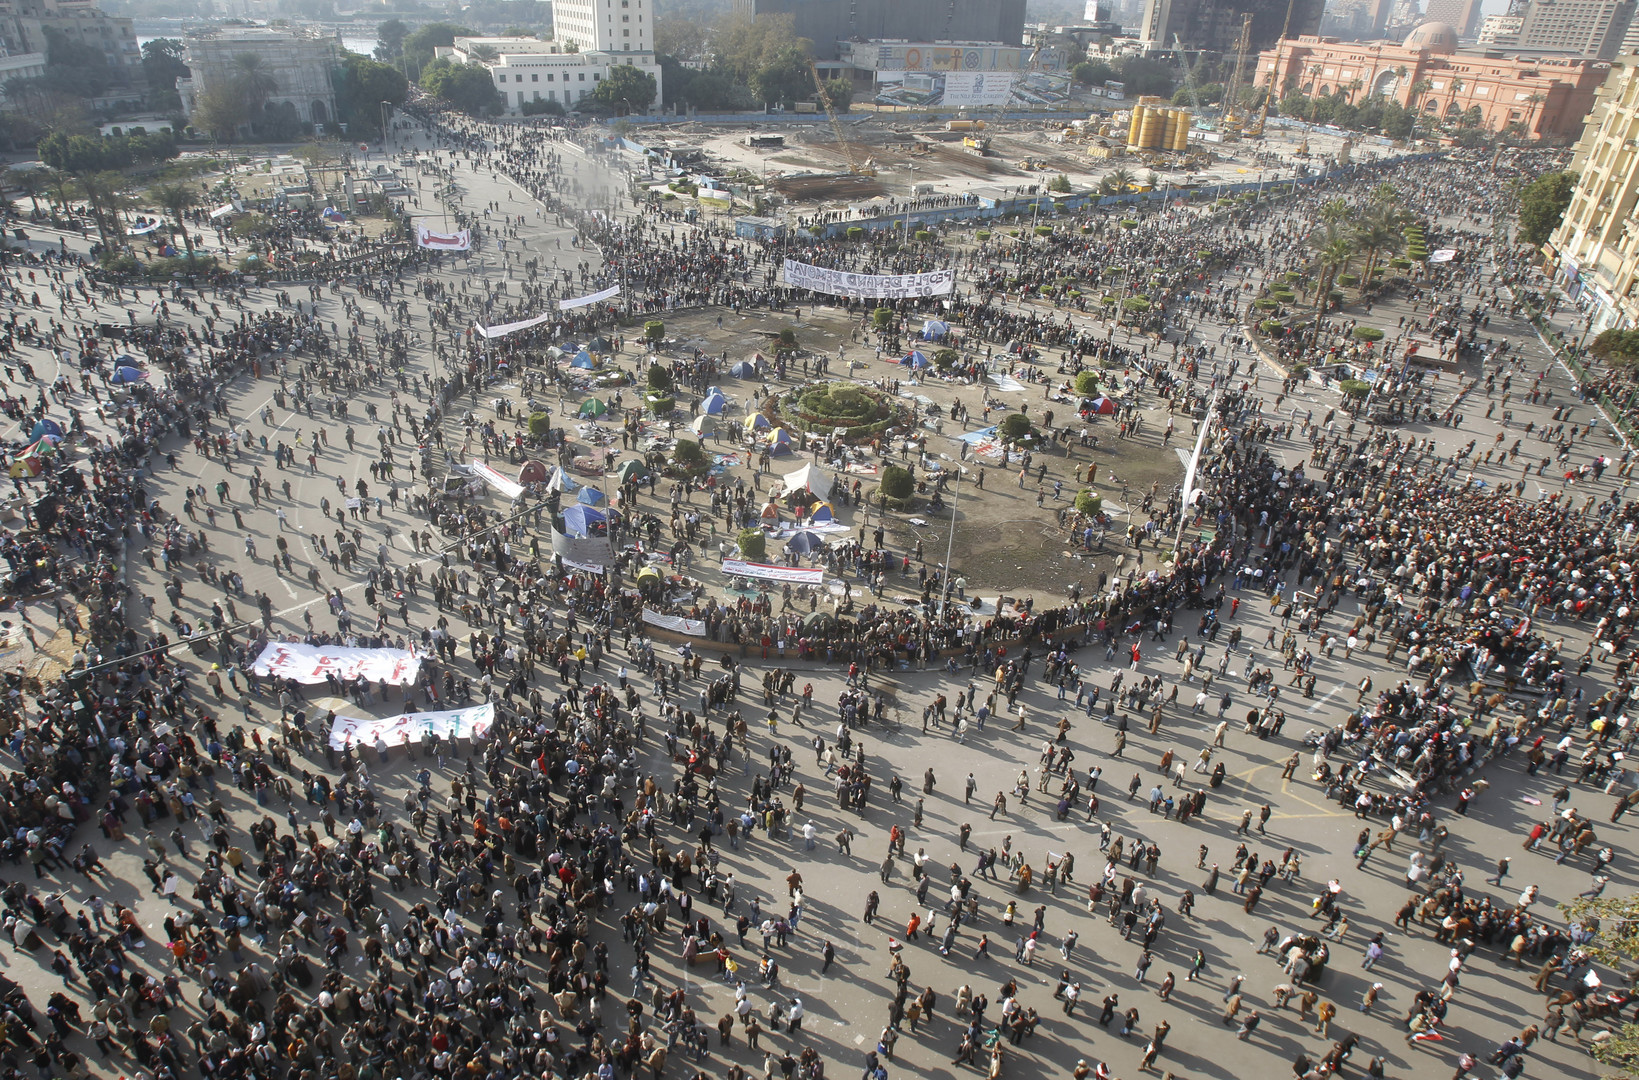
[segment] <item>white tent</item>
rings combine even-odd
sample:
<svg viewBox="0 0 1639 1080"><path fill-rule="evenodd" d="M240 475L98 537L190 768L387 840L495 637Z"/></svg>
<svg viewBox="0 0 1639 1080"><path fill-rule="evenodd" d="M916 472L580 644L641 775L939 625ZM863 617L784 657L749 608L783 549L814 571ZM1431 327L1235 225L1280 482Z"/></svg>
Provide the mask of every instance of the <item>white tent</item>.
<svg viewBox="0 0 1639 1080"><path fill-rule="evenodd" d="M806 489L822 499L828 497L833 481L832 474L812 464L804 464L802 467L782 477L784 486L787 491L794 491Z"/></svg>

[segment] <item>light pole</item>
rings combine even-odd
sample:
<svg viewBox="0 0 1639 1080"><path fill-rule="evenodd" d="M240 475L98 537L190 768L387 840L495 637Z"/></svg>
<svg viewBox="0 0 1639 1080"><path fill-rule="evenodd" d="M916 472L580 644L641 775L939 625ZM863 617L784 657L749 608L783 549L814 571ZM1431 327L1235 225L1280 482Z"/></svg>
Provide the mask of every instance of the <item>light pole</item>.
<svg viewBox="0 0 1639 1080"><path fill-rule="evenodd" d="M382 145L385 154L388 142L388 132L390 112L392 107L390 102L384 100L380 102L381 114Z"/></svg>
<svg viewBox="0 0 1639 1080"><path fill-rule="evenodd" d="M954 537L956 526L960 486L963 470L959 462L956 466L956 480L952 499L950 528L947 540L947 552L943 567L944 578L940 610L941 623L946 616L952 581L952 561Z"/></svg>

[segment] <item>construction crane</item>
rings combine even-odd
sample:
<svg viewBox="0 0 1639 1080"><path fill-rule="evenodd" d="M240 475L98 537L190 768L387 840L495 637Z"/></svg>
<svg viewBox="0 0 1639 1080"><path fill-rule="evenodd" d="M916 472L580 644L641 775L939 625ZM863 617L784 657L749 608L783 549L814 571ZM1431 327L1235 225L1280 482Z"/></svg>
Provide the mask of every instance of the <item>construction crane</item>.
<svg viewBox="0 0 1639 1080"><path fill-rule="evenodd" d="M808 62L820 102L827 116L840 148L848 164L848 171L855 176L876 176L876 169L868 163L860 163L846 137L814 60L810 59Z"/></svg>
<svg viewBox="0 0 1639 1080"><path fill-rule="evenodd" d="M1223 128L1225 139L1237 138L1246 125L1248 118L1238 99L1244 83L1245 64L1250 48L1253 13L1243 13L1243 21L1236 47L1236 60L1224 92L1223 107Z"/></svg>
<svg viewBox="0 0 1639 1080"><path fill-rule="evenodd" d="M1279 67L1280 45L1287 37L1294 8L1295 0L1288 0L1283 26L1275 48L1276 59L1272 63L1264 96L1260 106L1257 118L1252 127L1248 128L1245 133L1249 137L1260 137L1264 135L1270 101L1276 96L1276 80Z"/></svg>

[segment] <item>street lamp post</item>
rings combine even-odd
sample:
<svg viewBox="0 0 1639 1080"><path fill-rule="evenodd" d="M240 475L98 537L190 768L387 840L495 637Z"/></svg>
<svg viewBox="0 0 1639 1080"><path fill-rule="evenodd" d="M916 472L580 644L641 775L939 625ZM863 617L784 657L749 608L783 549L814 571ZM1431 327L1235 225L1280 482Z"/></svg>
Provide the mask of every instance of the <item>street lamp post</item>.
<svg viewBox="0 0 1639 1080"><path fill-rule="evenodd" d="M947 552L943 567L944 577L940 610L941 622L946 617L952 580L952 563L954 536L956 528L960 486L963 470L959 461L956 466L956 480L952 498L951 521L947 541Z"/></svg>
<svg viewBox="0 0 1639 1080"><path fill-rule="evenodd" d="M390 112L392 107L390 102L384 100L380 102L381 114L382 146L385 154L388 142L388 133Z"/></svg>

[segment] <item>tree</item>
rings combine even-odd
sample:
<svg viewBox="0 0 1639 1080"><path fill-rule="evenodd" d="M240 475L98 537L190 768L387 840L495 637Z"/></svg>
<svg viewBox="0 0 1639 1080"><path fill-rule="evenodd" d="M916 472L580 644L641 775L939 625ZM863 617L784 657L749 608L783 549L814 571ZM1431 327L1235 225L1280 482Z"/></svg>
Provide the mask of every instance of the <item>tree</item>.
<svg viewBox="0 0 1639 1080"><path fill-rule="evenodd" d="M781 104L790 109L797 100L811 100L815 90L809 65L807 51L795 44L782 47L771 60L756 71L750 81L750 86L762 102L769 105Z"/></svg>
<svg viewBox="0 0 1639 1080"><path fill-rule="evenodd" d="M171 216L177 227L182 233L187 254L191 258L193 254L193 242L184 219L184 211L199 204L200 197L193 187L180 184L168 184L155 189L151 194L152 198Z"/></svg>
<svg viewBox="0 0 1639 1080"><path fill-rule="evenodd" d="M851 79L841 77L837 77L824 81L823 86L825 96L829 99L834 111L840 114L847 113L851 107L854 91L854 85Z"/></svg>
<svg viewBox="0 0 1639 1080"><path fill-rule="evenodd" d="M410 32L409 28L402 20L395 18L379 24L377 28L377 45L374 51L376 59L383 61L391 61L403 55L405 41Z"/></svg>
<svg viewBox="0 0 1639 1080"><path fill-rule="evenodd" d="M1093 397L1098 395L1100 386L1099 373L1090 370L1080 372L1076 377L1074 385L1077 395L1084 397Z"/></svg>
<svg viewBox="0 0 1639 1080"><path fill-rule="evenodd" d="M747 528L741 530L737 537L737 542L740 554L743 559L750 561L757 561L766 557L766 535L758 528Z"/></svg>
<svg viewBox="0 0 1639 1080"><path fill-rule="evenodd" d="M121 190L125 178L111 170L77 176L75 181L81 195L87 203L104 245L111 246L114 238L120 236L119 212L129 205L130 200Z"/></svg>
<svg viewBox="0 0 1639 1080"><path fill-rule="evenodd" d="M1356 248L1349 235L1333 226L1328 227L1310 237L1310 242L1317 252L1317 261L1320 269L1319 282L1315 294L1315 326L1318 335L1319 317L1323 312L1336 279L1356 253Z"/></svg>
<svg viewBox="0 0 1639 1080"><path fill-rule="evenodd" d="M1417 112L1419 100L1423 94L1429 91L1433 86L1432 81L1426 78L1415 80L1410 86L1407 105L1408 111Z"/></svg>
<svg viewBox="0 0 1639 1080"><path fill-rule="evenodd" d="M436 48L452 46L456 36L472 36L474 32L465 26L444 22L437 22L423 25L403 38L402 49L404 57L418 68L424 69L433 62Z"/></svg>
<svg viewBox="0 0 1639 1080"><path fill-rule="evenodd" d="M1016 442L1030 434L1032 429L1031 424L1027 416L1021 413L1015 413L1009 415L1002 420L998 428L998 433L1005 442Z"/></svg>
<svg viewBox="0 0 1639 1080"><path fill-rule="evenodd" d="M1629 368L1639 366L1639 331L1612 328L1603 331L1590 342L1588 350L1591 355L1608 363Z"/></svg>
<svg viewBox="0 0 1639 1080"><path fill-rule="evenodd" d="M183 59L184 47L182 41L172 38L155 38L144 43L142 47L142 65L152 104L163 109L180 109L180 98L176 90L176 80L189 76L189 70Z"/></svg>
<svg viewBox="0 0 1639 1080"><path fill-rule="evenodd" d="M1403 250L1405 243L1403 228L1407 214L1391 201L1373 203L1354 230L1353 237L1356 250L1365 254L1367 261L1362 281L1370 285L1380 258L1385 255L1393 255Z"/></svg>
<svg viewBox="0 0 1639 1080"><path fill-rule="evenodd" d="M892 308L878 307L872 311L873 326L880 333L886 333L896 324L897 314Z"/></svg>
<svg viewBox="0 0 1639 1080"><path fill-rule="evenodd" d="M1088 489L1084 489L1075 496L1074 505L1075 509L1084 516L1089 518L1096 517L1102 510L1102 496Z"/></svg>
<svg viewBox="0 0 1639 1080"><path fill-rule="evenodd" d="M884 468L879 484L879 495L884 506L892 508L905 508L914 495L915 482L908 470L896 465L889 465Z"/></svg>
<svg viewBox="0 0 1639 1080"><path fill-rule="evenodd" d="M1102 178L1099 185L1100 194L1111 195L1125 194L1134 181L1134 174L1124 167L1118 167Z"/></svg>
<svg viewBox="0 0 1639 1080"><path fill-rule="evenodd" d="M440 58L425 66L419 84L429 93L440 98L453 107L474 116L481 115L486 109L500 106L500 98L489 70L479 63L458 64L447 58Z"/></svg>
<svg viewBox="0 0 1639 1080"><path fill-rule="evenodd" d="M709 58L709 26L702 20L667 16L656 19L654 30L655 51L687 61L699 61Z"/></svg>
<svg viewBox="0 0 1639 1080"><path fill-rule="evenodd" d="M355 54L350 54L344 57L335 79L338 118L348 122L350 131L366 137L380 133L382 122L381 102L386 102L395 107L402 104L408 97L408 81L402 72L393 66Z"/></svg>
<svg viewBox="0 0 1639 1080"><path fill-rule="evenodd" d="M1056 193L1069 193L1072 189L1068 176L1063 173L1059 173L1048 184L1049 190Z"/></svg>
<svg viewBox="0 0 1639 1080"><path fill-rule="evenodd" d="M196 100L193 120L195 124L214 138L231 140L248 119L248 112L246 100L230 85L223 84L207 88Z"/></svg>
<svg viewBox="0 0 1639 1080"><path fill-rule="evenodd" d="M1108 64L1101 61L1079 63L1072 68L1071 73L1076 82L1086 86L1102 86L1109 80L1116 77L1116 70Z"/></svg>
<svg viewBox="0 0 1639 1080"><path fill-rule="evenodd" d="M811 42L796 36L794 15L782 14L751 19L737 16L722 23L712 38L712 47L717 59L715 67L741 83L754 86L754 77L759 70L772 64L785 49L796 48L804 59L813 52Z"/></svg>
<svg viewBox="0 0 1639 1080"><path fill-rule="evenodd" d="M622 65L613 68L599 83L591 97L612 109L623 106L638 114L646 112L657 96L657 83L652 74L634 66Z"/></svg>
<svg viewBox="0 0 1639 1080"><path fill-rule="evenodd" d="M278 81L264 58L259 54L251 52L237 53L232 59L231 70L231 80L235 90L245 98L251 115L259 112L270 96L278 91Z"/></svg>
<svg viewBox="0 0 1639 1080"><path fill-rule="evenodd" d="M22 196L31 200L32 208L36 214L40 211L38 196L49 189L47 176L42 175L42 170L35 168L22 169L13 167L6 170L0 187L18 190Z"/></svg>
<svg viewBox="0 0 1639 1080"><path fill-rule="evenodd" d="M1558 226L1570 202L1576 186L1576 175L1566 171L1542 176L1524 188L1520 195L1517 214L1519 223L1518 237L1521 241L1534 246L1539 246L1547 241Z"/></svg>

